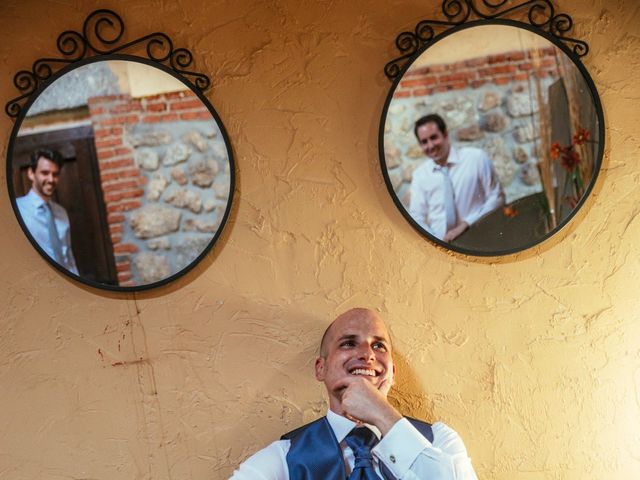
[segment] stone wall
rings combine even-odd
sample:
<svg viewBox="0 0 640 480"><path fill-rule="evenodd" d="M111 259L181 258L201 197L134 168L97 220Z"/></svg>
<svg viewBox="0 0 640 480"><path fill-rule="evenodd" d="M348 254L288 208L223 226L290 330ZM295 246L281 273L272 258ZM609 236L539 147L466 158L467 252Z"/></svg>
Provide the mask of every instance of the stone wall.
<svg viewBox="0 0 640 480"><path fill-rule="evenodd" d="M448 64L437 64L408 70L396 89L389 108L385 128L385 156L390 179L398 196L406 207L410 203L409 188L414 170L424 161L425 157L415 138L413 130L415 121L422 116L431 113L438 113L446 120L452 144L460 146L474 146L484 149L492 160L509 202L542 190L537 168L538 159L536 141L539 136L538 113L534 75L539 77L546 103L546 89L559 78L557 54L564 54L554 46L546 48L524 51L514 51L480 57Z"/></svg>
<svg viewBox="0 0 640 480"><path fill-rule="evenodd" d="M204 104L192 92L177 92L135 99L127 95L117 95L94 97L89 100L90 115L95 132L97 156L120 286L147 284L161 280L183 269L205 249L218 229L225 210L229 193L230 177L228 152L219 128Z"/></svg>

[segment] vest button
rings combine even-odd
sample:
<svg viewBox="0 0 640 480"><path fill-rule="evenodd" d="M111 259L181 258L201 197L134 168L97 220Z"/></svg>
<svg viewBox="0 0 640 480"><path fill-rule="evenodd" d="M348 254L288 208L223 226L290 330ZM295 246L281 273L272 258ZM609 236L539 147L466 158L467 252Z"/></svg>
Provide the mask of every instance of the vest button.
<svg viewBox="0 0 640 480"><path fill-rule="evenodd" d="M390 457L389 458L392 463L396 463L396 457L394 455L390 455Z"/></svg>

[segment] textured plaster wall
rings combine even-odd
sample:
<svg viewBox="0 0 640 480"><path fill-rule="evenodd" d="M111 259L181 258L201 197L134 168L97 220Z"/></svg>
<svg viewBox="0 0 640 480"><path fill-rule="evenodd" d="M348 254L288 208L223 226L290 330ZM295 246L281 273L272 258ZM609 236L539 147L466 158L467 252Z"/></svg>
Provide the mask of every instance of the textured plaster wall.
<svg viewBox="0 0 640 480"><path fill-rule="evenodd" d="M366 305L380 310L390 323L400 372L393 398L406 414L445 421L462 433L481 479L635 479L640 477L640 298L636 289L640 269L639 64L639 7L636 0L557 1L578 23L574 33L592 46L585 62L602 96L607 127L604 165L593 195L571 224L556 237L529 251L497 259L468 258L436 248L413 231L394 206L384 186L378 164L377 139L379 116L390 84L381 71L394 54L394 36L425 18L439 17L440 3L414 0L356 1L144 1L120 2L5 0L0 13L0 97L3 103L16 96L11 77L38 58L53 56L56 36L66 28L80 28L86 15L97 6L114 8L123 16L130 38L161 30L196 54L196 67L210 74L214 87L207 93L229 130L238 166L237 196L230 221L217 246L197 268L172 285L137 295L102 293L72 282L45 263L25 239L8 202L4 173L0 187L0 244L4 253L0 266L0 479L223 479L250 453L325 409L321 388L311 377L316 341L330 318L351 306ZM2 114L0 142L5 153L13 122Z"/></svg>

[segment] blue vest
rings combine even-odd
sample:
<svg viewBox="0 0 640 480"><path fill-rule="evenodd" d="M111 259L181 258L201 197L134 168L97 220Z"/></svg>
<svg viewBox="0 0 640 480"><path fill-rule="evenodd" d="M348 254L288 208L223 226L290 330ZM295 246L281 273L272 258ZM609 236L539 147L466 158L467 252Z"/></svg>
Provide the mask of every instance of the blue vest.
<svg viewBox="0 0 640 480"><path fill-rule="evenodd" d="M346 476L342 450L326 417L321 418L290 432L282 436L281 440L291 440L290 448L286 457L290 480L345 480ZM411 418L405 417L428 441L433 442L433 432L430 424Z"/></svg>

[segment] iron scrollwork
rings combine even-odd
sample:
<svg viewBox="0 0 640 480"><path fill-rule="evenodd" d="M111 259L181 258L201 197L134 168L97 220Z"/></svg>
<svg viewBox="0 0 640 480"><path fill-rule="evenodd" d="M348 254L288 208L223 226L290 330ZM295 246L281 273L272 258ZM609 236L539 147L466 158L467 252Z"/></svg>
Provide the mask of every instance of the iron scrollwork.
<svg viewBox="0 0 640 480"><path fill-rule="evenodd" d="M123 20L113 10L99 9L88 15L83 24L82 32L67 30L58 35L57 49L62 54L62 58L42 58L35 61L31 71L21 70L14 77L14 85L22 94L6 103L5 111L9 117L16 118L22 110L22 105L39 87L42 83L50 78L56 70L89 57L115 54L139 45L144 45L147 57L153 62L168 66L198 91L204 92L212 85L207 75L187 69L193 62L193 54L187 48L175 48L169 36L161 32L155 32L134 40L118 45L123 37L125 29Z"/></svg>
<svg viewBox="0 0 640 480"><path fill-rule="evenodd" d="M551 0L529 0L510 7L501 9L510 0L443 0L441 10L446 20L424 20L419 22L413 31L406 31L399 34L396 39L395 43L401 55L386 64L384 68L385 75L392 81L401 73L403 67L417 52L422 50L439 38L447 29L459 26L470 20L474 15L480 20L492 20L506 17L519 10L523 10L528 7L527 19L531 26L550 35L563 43L572 45L571 50L576 56L581 57L585 56L589 50L588 44L584 41L567 36L573 27L573 20L568 14L556 12ZM436 33L436 29L443 31Z"/></svg>

